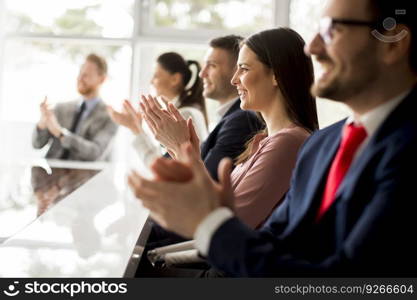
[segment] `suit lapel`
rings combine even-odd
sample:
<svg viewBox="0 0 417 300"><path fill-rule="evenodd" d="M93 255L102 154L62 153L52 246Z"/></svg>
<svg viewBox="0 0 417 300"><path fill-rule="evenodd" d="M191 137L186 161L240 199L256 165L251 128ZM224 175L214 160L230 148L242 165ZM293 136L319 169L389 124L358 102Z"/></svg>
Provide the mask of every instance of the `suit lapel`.
<svg viewBox="0 0 417 300"><path fill-rule="evenodd" d="M417 93L417 88L414 88L413 90L398 106L387 118L380 127L375 134L370 140L368 144L358 158L352 165L348 171L336 195L335 203L342 195L344 199L350 199L355 187L360 176L363 172L365 168L378 150L381 144L386 140L390 138L390 134L401 126L400 122L404 122L408 113L416 111L412 106Z"/></svg>
<svg viewBox="0 0 417 300"><path fill-rule="evenodd" d="M351 194L354 192L354 188L360 176L371 159L373 157L376 150L375 146L370 142L365 148L356 161L354 161L345 176L341 183L339 188L335 195L335 200L333 204L335 204L341 196L347 199L351 198Z"/></svg>
<svg viewBox="0 0 417 300"><path fill-rule="evenodd" d="M237 99L233 105L230 108L224 115L216 126L210 133L206 140L201 144L201 157L204 159L208 152L211 148L212 141L215 137L216 136L219 129L223 124L222 124L225 118L233 112L240 108L240 99Z"/></svg>
<svg viewBox="0 0 417 300"><path fill-rule="evenodd" d="M235 100L235 102L224 115L221 120L222 120L235 111L239 109L240 109L240 100L239 98Z"/></svg>
<svg viewBox="0 0 417 300"><path fill-rule="evenodd" d="M340 200L345 199L348 201L355 200L351 195L355 192L355 188L360 177L383 143L387 141L392 133L402 126L401 123L414 118L413 114L417 110L415 99L417 96L417 88L416 87L390 115L377 131L356 161L352 165L341 184L337 193L336 198L332 206ZM304 196L300 201L300 207L295 207L293 211L295 211L291 219L291 224L286 231L288 233L292 232L300 223L308 217L314 219L317 212L314 207L322 197L323 187L327 178L327 172L333 160L340 143L342 129L346 120L342 120L331 132L325 133L325 137L322 138L322 143L316 146L321 149L319 154L316 156L314 164L311 168L315 172L310 179L305 192L300 194Z"/></svg>
<svg viewBox="0 0 417 300"><path fill-rule="evenodd" d="M64 106L64 108L61 113L62 115L62 117L61 117L63 121L61 125L62 126L70 131L72 123L77 113L77 111L79 107L79 103L78 101L74 101L74 102L66 104L63 105L69 105L66 107Z"/></svg>
<svg viewBox="0 0 417 300"><path fill-rule="evenodd" d="M96 115L100 114L101 110L102 110L104 105L102 101L99 101L87 117L81 122L79 131L79 135L84 136L88 128L90 127L91 123L97 120Z"/></svg>
<svg viewBox="0 0 417 300"><path fill-rule="evenodd" d="M309 179L309 183L306 190L308 192L302 193L305 197L301 201L301 207L296 209L296 214L294 217L294 222L292 227L296 226L306 217L310 216L314 218L316 212L314 208L317 204L315 200L322 199L323 187L327 179L327 174L340 143L342 129L345 123L345 119L334 128L332 132L326 133L326 136L320 145L320 152L315 159L314 164L311 168L314 172Z"/></svg>

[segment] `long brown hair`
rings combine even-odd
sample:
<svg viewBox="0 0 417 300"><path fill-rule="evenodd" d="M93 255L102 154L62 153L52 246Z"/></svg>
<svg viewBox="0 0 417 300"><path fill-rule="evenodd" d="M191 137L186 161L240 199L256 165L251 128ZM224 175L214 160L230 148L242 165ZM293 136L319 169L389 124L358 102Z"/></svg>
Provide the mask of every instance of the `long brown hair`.
<svg viewBox="0 0 417 300"><path fill-rule="evenodd" d="M314 81L314 76L312 59L304 54L304 49L305 43L301 36L293 30L288 28L276 28L267 30L252 35L242 42L242 46L245 45L253 51L261 62L273 71L274 75L284 99L284 107L288 116L292 122L310 132L318 129L318 121L315 97L310 93L310 89ZM246 150L237 158L236 164L242 163L248 159L252 152L254 138L247 143ZM267 133L267 128L261 132Z"/></svg>
<svg viewBox="0 0 417 300"><path fill-rule="evenodd" d="M180 54L173 52L168 52L161 55L157 58L157 63L159 63L162 68L172 74L178 73L181 75L182 81L179 99L179 108L190 106L198 109L203 113L207 126L207 115L204 96L203 98L203 83L198 74L200 73L201 67L197 61L191 60L185 60ZM193 64L195 68L194 73L191 70ZM189 81L193 79L193 83Z"/></svg>

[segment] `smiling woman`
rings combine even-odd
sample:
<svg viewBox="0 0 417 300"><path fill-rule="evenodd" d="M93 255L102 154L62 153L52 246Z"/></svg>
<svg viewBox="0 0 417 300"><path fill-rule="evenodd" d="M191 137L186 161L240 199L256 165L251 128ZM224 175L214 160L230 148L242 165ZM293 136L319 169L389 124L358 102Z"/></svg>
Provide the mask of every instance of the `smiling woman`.
<svg viewBox="0 0 417 300"><path fill-rule="evenodd" d="M248 46L244 45L240 51L238 63L238 70L232 79L232 84L236 85L241 101L241 109L263 112L265 116L266 111L270 110L271 106L279 102L270 100L276 97L276 89L277 83L274 77L272 70L260 62L256 55Z"/></svg>
<svg viewBox="0 0 417 300"><path fill-rule="evenodd" d="M242 109L252 110L260 113L266 125L266 129L256 136L248 143L246 151L238 157L236 169L232 173L232 185L235 197L236 214L246 223L255 228L260 226L275 207L279 205L288 188L291 175L299 148L309 134L318 128L315 100L309 92L314 79L311 59L304 55L304 41L296 32L288 28L279 28L260 32L251 36L244 41L239 53L237 70L232 79L232 84L236 86L242 101L241 105Z"/></svg>

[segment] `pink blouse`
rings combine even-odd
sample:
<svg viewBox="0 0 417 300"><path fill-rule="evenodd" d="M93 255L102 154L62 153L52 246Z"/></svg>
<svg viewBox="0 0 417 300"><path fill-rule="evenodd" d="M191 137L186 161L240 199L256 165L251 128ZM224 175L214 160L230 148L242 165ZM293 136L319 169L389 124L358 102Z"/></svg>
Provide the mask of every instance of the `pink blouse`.
<svg viewBox="0 0 417 300"><path fill-rule="evenodd" d="M233 191L234 189L236 215L252 228L256 228L263 224L263 223L281 201L289 188L292 171L295 166L298 151L309 134L305 129L297 126L287 128L283 129L271 136L265 137L253 146L254 152L248 160L236 166L231 176Z"/></svg>

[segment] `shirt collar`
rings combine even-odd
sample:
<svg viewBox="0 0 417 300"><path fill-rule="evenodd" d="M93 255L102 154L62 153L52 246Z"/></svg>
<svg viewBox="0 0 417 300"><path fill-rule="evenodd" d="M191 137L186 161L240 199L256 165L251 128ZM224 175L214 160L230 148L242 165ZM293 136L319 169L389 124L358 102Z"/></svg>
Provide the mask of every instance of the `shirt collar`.
<svg viewBox="0 0 417 300"><path fill-rule="evenodd" d="M217 108L216 112L219 117L222 118L233 105L237 99L232 99L225 103L224 103Z"/></svg>
<svg viewBox="0 0 417 300"><path fill-rule="evenodd" d="M98 103L99 101L100 103L101 99L97 97L98 98L87 99L83 99L80 104L81 106L82 102L85 102L86 106L86 110L89 111L95 107Z"/></svg>
<svg viewBox="0 0 417 300"><path fill-rule="evenodd" d="M346 121L346 125L353 123L360 124L364 126L367 133L368 137L372 136L386 119L391 112L400 104L407 94L408 95L412 89L408 89L408 90L396 96L387 102L380 105L372 110L368 112L356 119L354 115L351 115Z"/></svg>

